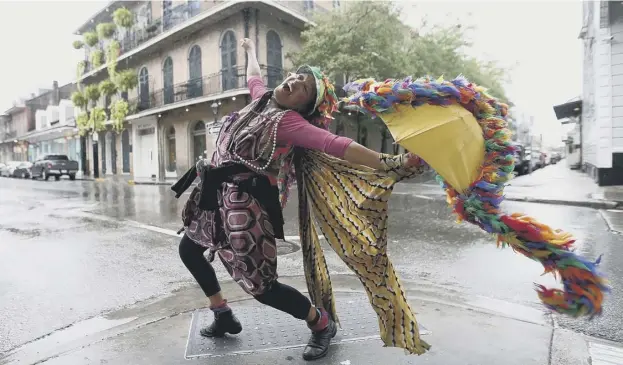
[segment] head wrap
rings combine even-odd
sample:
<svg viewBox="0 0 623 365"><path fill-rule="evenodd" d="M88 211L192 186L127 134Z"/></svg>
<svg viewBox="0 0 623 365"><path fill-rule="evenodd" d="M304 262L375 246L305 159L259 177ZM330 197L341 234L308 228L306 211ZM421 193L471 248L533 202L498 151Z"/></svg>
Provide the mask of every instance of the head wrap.
<svg viewBox="0 0 623 365"><path fill-rule="evenodd" d="M338 101L334 87L321 70L317 67L303 65L297 69L297 73L303 73L312 75L314 77L316 86L316 99L314 103L314 108L310 111L308 115L312 114L317 110L320 114L320 118L316 122L323 126L327 126L333 118L332 113L338 110Z"/></svg>

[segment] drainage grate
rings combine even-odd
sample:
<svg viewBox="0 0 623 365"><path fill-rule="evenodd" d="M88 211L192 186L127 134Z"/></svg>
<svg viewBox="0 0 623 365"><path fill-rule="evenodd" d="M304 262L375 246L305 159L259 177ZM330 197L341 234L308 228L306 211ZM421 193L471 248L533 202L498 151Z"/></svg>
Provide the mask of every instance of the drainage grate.
<svg viewBox="0 0 623 365"><path fill-rule="evenodd" d="M299 320L272 308L251 300L235 304L235 311L236 315L243 325L243 332L239 335L213 339L203 337L199 333L200 329L210 324L214 317L209 309L201 309L194 312L192 317L185 358L210 357L216 357L263 352L302 347L306 345L310 333L306 326ZM336 294L336 303L342 327L334 339L332 344L360 341L379 338L378 322L376 314L368 302L367 296L359 294ZM420 335L426 335L431 333L420 324Z"/></svg>

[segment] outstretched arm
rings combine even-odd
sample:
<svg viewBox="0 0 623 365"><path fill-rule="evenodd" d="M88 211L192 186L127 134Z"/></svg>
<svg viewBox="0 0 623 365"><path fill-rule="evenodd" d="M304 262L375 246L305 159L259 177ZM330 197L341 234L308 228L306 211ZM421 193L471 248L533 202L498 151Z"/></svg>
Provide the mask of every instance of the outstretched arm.
<svg viewBox="0 0 623 365"><path fill-rule="evenodd" d="M241 40L241 45L245 50L248 56L247 77L248 78L255 76L261 76L261 72L258 60L257 59L255 46L253 42L249 38L245 38Z"/></svg>

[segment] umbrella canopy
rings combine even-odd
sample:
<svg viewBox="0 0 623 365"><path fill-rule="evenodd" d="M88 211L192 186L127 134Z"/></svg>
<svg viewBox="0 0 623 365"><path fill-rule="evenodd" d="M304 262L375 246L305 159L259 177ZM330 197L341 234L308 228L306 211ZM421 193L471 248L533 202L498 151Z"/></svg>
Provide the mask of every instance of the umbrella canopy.
<svg viewBox="0 0 623 365"><path fill-rule="evenodd" d="M478 179L485 154L485 144L481 128L473 114L460 105L439 106L426 104L415 108L409 106L400 108L394 113L380 114L381 118L387 126L395 141L409 151L421 157L450 185L460 193L464 193L471 184Z"/></svg>

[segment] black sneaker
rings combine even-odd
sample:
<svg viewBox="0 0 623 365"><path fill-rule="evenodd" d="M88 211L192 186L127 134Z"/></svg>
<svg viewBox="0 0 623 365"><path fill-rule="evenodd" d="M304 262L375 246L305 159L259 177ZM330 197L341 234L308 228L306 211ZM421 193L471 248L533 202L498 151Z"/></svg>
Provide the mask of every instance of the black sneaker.
<svg viewBox="0 0 623 365"><path fill-rule="evenodd" d="M241 324L231 310L223 312L214 312L214 320L212 324L200 330L200 335L207 337L222 337L226 334L233 334L231 335L239 334L242 330Z"/></svg>
<svg viewBox="0 0 623 365"><path fill-rule="evenodd" d="M336 337L337 331L337 325L333 320L329 318L327 327L323 330L318 332L313 332L308 343L303 352L303 359L308 361L311 360L315 360L323 357L327 354L332 338Z"/></svg>

